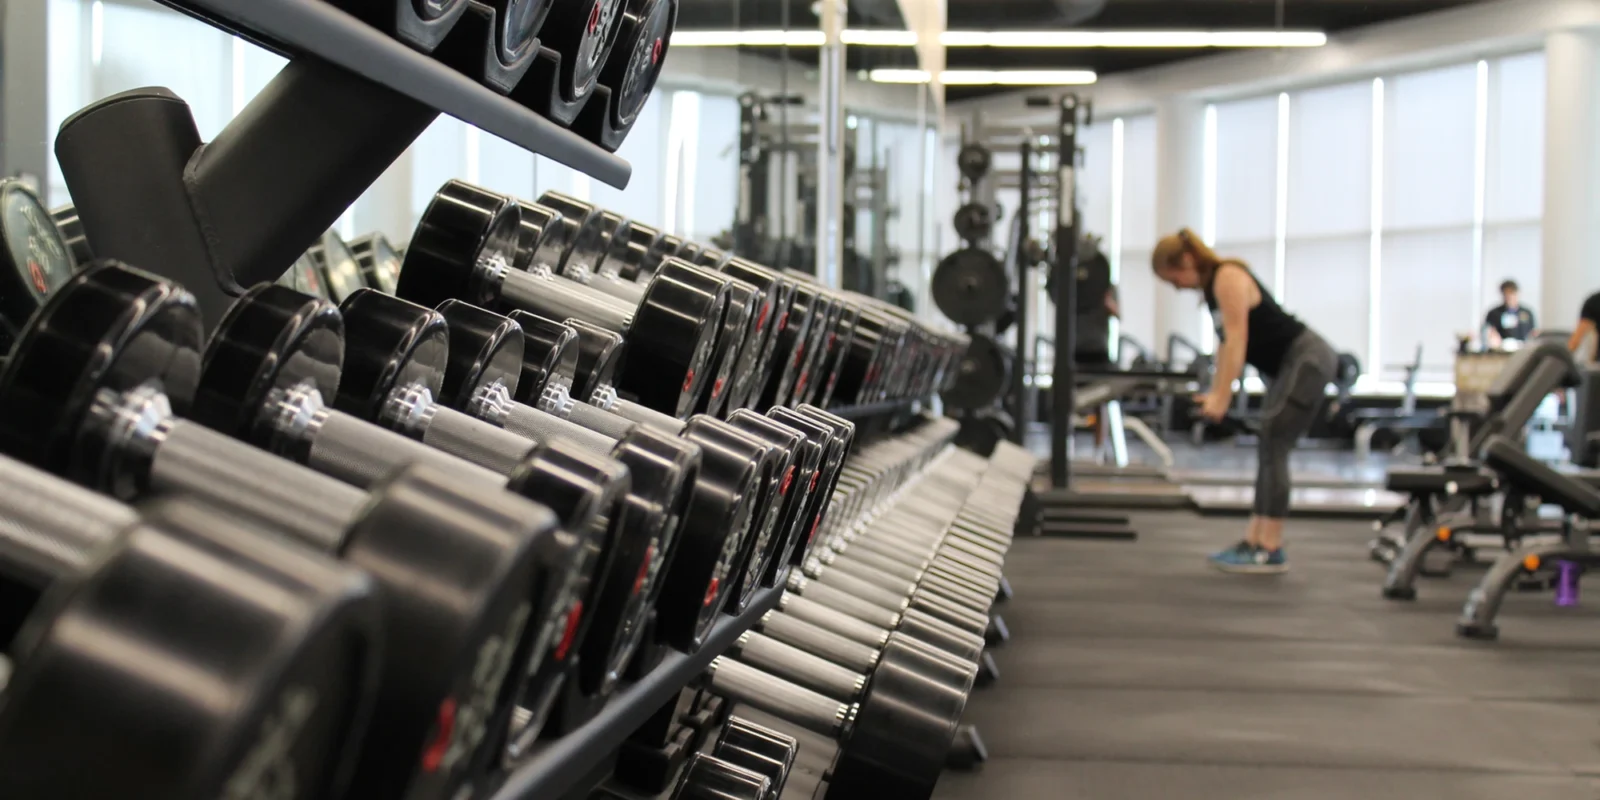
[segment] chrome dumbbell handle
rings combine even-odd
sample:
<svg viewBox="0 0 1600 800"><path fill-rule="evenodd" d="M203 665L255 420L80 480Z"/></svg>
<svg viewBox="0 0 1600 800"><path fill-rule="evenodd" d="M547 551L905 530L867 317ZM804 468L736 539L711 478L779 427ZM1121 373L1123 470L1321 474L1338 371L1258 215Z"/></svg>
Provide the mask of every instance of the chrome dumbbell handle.
<svg viewBox="0 0 1600 800"><path fill-rule="evenodd" d="M718 656L707 669L706 684L711 691L773 714L820 734L836 738L846 735L855 720L856 708L853 704L842 703L725 656Z"/></svg>
<svg viewBox="0 0 1600 800"><path fill-rule="evenodd" d="M852 670L763 634L746 631L737 641L732 650L741 661L828 696L855 699L864 690L867 679L865 674Z"/></svg>
<svg viewBox="0 0 1600 800"><path fill-rule="evenodd" d="M841 666L859 672L868 672L877 666L880 650L786 613L768 612L759 623L760 632L774 639L800 648Z"/></svg>

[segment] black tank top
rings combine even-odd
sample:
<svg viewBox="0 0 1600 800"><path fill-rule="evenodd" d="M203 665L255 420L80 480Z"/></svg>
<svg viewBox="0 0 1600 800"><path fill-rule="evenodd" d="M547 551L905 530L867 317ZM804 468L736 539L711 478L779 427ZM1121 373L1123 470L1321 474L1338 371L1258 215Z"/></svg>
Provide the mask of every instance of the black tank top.
<svg viewBox="0 0 1600 800"><path fill-rule="evenodd" d="M1223 262L1245 270L1260 292L1260 302L1248 312L1246 362L1267 377L1276 377L1290 345L1308 326L1283 309L1248 268L1236 262ZM1204 297L1213 317L1219 342L1224 339L1224 326L1214 291L1215 271L1211 281L1204 287Z"/></svg>

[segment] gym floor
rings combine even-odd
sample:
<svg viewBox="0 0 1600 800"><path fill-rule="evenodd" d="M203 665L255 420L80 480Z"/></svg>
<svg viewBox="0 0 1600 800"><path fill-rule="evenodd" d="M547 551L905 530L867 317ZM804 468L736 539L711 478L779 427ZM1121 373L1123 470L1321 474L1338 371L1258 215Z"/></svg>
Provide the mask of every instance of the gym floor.
<svg viewBox="0 0 1600 800"><path fill-rule="evenodd" d="M1600 603L1556 609L1547 594L1513 595L1503 611L1500 642L1478 643L1456 639L1453 620L1480 570L1465 567L1448 580L1428 580L1415 604L1394 604L1379 597L1380 567L1366 558L1367 522L1292 520L1288 535L1293 571L1283 576L1226 576L1207 567L1204 555L1239 538L1243 520L1173 512L1134 515L1138 542L1018 540L1006 568L1016 598L999 608L1012 633L1011 642L994 651L1002 674L998 684L974 694L965 716L984 736L992 759L974 774L946 773L937 800L1016 798L1147 800L1155 798L1520 798L1524 800L1595 800L1600 790Z"/></svg>

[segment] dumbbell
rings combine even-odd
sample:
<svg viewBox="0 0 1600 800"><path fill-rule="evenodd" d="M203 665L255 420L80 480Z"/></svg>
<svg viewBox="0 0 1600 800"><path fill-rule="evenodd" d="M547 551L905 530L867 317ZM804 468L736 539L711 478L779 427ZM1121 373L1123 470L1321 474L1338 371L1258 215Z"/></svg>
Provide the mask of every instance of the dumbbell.
<svg viewBox="0 0 1600 800"><path fill-rule="evenodd" d="M600 74L620 31L623 0L580 0L580 2L554 2L540 31L540 50L526 76L511 94L513 99L562 126L570 126L592 95Z"/></svg>
<svg viewBox="0 0 1600 800"><path fill-rule="evenodd" d="M523 80L542 44L541 31L554 0L479 0L470 4L453 29L432 52L435 59L478 80L500 94L507 94Z"/></svg>
<svg viewBox="0 0 1600 800"><path fill-rule="evenodd" d="M685 766L670 796L671 800L767 800L776 796L769 779L764 775L704 753L695 753Z"/></svg>
<svg viewBox="0 0 1600 800"><path fill-rule="evenodd" d="M948 674L949 665L914 645L896 638L883 651L877 666L853 693L853 699L841 702L725 656L715 659L704 675L708 689L837 740L840 746L830 769L826 798L858 797L875 794L900 798L930 798L942 768L972 684L970 679L955 683L935 677Z"/></svg>
<svg viewBox="0 0 1600 800"><path fill-rule="evenodd" d="M332 299L326 283L315 264L308 255L302 254L276 282L276 284L306 294L324 299Z"/></svg>
<svg viewBox="0 0 1600 800"><path fill-rule="evenodd" d="M48 296L70 278L77 266L72 251L64 238L63 230L27 184L17 179L2 179L0 183L0 238L5 246L0 249L0 321L0 354L9 351L27 322ZM62 224L71 230L74 225L81 239L81 223L77 222L75 210L68 207L55 213L68 217Z"/></svg>
<svg viewBox="0 0 1600 800"><path fill-rule="evenodd" d="M552 505L564 526L586 540L585 555L596 564L564 596L573 641L537 667L546 674L534 684L543 693L571 668L590 702L605 698L638 642L645 615L659 586L655 579L664 555L665 519L659 512L659 492L681 494L681 481L673 471L650 474L658 483L635 492L627 464L556 439L540 444L439 405L450 356L446 324L438 313L362 288L344 304L354 312L343 316L329 304L276 286L261 286L236 302L213 335L195 408L196 417L206 424L351 484L365 488L402 464L425 463L486 485L505 487ZM528 705L547 713L553 698L542 693ZM324 406L326 393L358 416ZM582 657L575 666L564 655L575 648Z"/></svg>
<svg viewBox="0 0 1600 800"><path fill-rule="evenodd" d="M738 716L731 716L720 732L711 752L716 758L767 777L770 787L769 798L781 796L799 751L799 743L794 737L751 722Z"/></svg>
<svg viewBox="0 0 1600 800"><path fill-rule="evenodd" d="M563 277L591 287L631 306L640 304L646 286L620 277L617 266L623 254L613 251L625 248L631 224L620 216L556 192L546 192L534 204L520 203L523 222L515 267L524 270L536 270L547 267ZM696 411L721 416L728 403L737 366L747 366L751 362L741 354L753 346L752 357L761 350L767 323L772 311L772 300L756 287L733 279L728 284L728 298L710 363L713 372L707 391L702 395ZM528 223L539 218L547 221L542 227Z"/></svg>
<svg viewBox="0 0 1600 800"><path fill-rule="evenodd" d="M86 264L93 260L93 255L88 245L81 220L74 205L67 204L48 211L48 213L58 232L61 242L66 248L74 262ZM22 227L22 234L18 238L24 238L28 228L38 228L32 222L38 219L36 212L44 207L40 204L33 215L28 215L28 224ZM0 184L15 182L21 190L32 193L32 188L18 179L7 179ZM8 238L19 232L14 230L5 234ZM34 203L39 202L35 196Z"/></svg>
<svg viewBox="0 0 1600 800"><path fill-rule="evenodd" d="M487 766L537 638L547 630L554 598L571 579L579 543L557 531L550 510L500 490L420 467L361 492L173 415L171 406L187 407L199 380L201 327L193 296L168 282L111 262L98 262L69 280L33 318L0 377L0 448L14 457L120 498L173 492L190 495L368 568L383 589L384 611L391 625L374 730L356 774L358 784L394 797L408 786L420 796L448 797Z"/></svg>
<svg viewBox="0 0 1600 800"><path fill-rule="evenodd" d="M832 321L822 350L818 354L818 361L814 369L819 376L808 395L799 400L822 408L831 408L843 361L844 355L852 345L856 324L862 312L862 306L852 295L836 291L837 312Z"/></svg>
<svg viewBox="0 0 1600 800"><path fill-rule="evenodd" d="M470 4L467 0L333 0L333 5L394 36L411 47L426 53L434 50L457 23Z"/></svg>
<svg viewBox="0 0 1600 800"><path fill-rule="evenodd" d="M601 71L593 96L570 127L573 131L609 151L616 151L625 139L653 90L659 77L675 24L677 12L677 0L629 0L622 12L617 40Z"/></svg>
<svg viewBox="0 0 1600 800"><path fill-rule="evenodd" d="M402 260L400 254L382 233L373 233L348 242L348 246L362 272L365 285L388 294L393 294L397 283Z"/></svg>
<svg viewBox="0 0 1600 800"><path fill-rule="evenodd" d="M764 386L752 392L758 407L768 408L779 405L785 405L799 377L804 360L806 346L816 319L820 296L814 287L801 283L796 286L790 306L780 314L780 325L775 326L772 335L775 340L774 350L777 360Z"/></svg>
<svg viewBox="0 0 1600 800"><path fill-rule="evenodd" d="M525 310L556 321L576 317L627 337L627 357L616 377L616 388L649 408L683 418L694 409L706 385L719 326L726 303L726 280L685 265L667 263L652 281L643 301L633 308L600 293L549 274L518 271L513 268L519 225L519 207L501 196L452 180L441 189L422 217L407 251L396 295L431 308L448 299L461 299L493 311Z"/></svg>
<svg viewBox="0 0 1600 800"><path fill-rule="evenodd" d="M330 230L324 233L305 255L315 267L326 289L325 295L335 303L342 302L357 290L366 286L366 280L353 252L336 231Z"/></svg>
<svg viewBox="0 0 1600 800"><path fill-rule="evenodd" d="M226 796L228 785L274 780L277 789L298 796L341 796L361 749L384 654L380 602L371 578L358 569L246 528L235 518L205 510L204 523L195 527L142 519L135 509L10 459L0 457L0 643L13 662L0 657L0 791L7 797L117 797L193 800ZM152 671L139 655L160 653L161 669Z"/></svg>

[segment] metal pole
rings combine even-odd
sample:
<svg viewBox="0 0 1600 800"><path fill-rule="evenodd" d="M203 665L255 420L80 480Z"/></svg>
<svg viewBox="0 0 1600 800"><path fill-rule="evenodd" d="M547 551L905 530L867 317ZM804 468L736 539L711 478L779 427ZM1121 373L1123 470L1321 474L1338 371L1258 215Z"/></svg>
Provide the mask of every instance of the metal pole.
<svg viewBox="0 0 1600 800"><path fill-rule="evenodd" d="M1016 211L1019 222L1017 245L1014 257L1017 277L1017 312L1015 321L1016 361L1013 371L1012 409L1015 423L1012 441L1019 445L1024 442L1026 428L1030 422L1029 381L1032 360L1030 342L1031 324L1027 294L1028 276L1032 266L1029 262L1027 245L1031 234L1030 216L1032 212L1031 194L1032 184L1033 144L1031 138L1024 138L1020 148L1021 161L1019 202Z"/></svg>
<svg viewBox="0 0 1600 800"><path fill-rule="evenodd" d="M841 40L847 14L846 0L822 0L820 22L825 41L818 58L822 100L821 129L818 146L816 237L817 248L815 270L818 279L825 286L839 289L842 254L841 219L844 202L844 113L842 100L845 62L845 46Z"/></svg>
<svg viewBox="0 0 1600 800"><path fill-rule="evenodd" d="M1057 199L1053 270L1057 296L1051 422L1051 473L1053 486L1058 489L1070 489L1074 409L1077 283L1078 272L1077 243L1078 239L1075 188L1079 97L1069 93L1059 99L1060 116L1057 137Z"/></svg>

